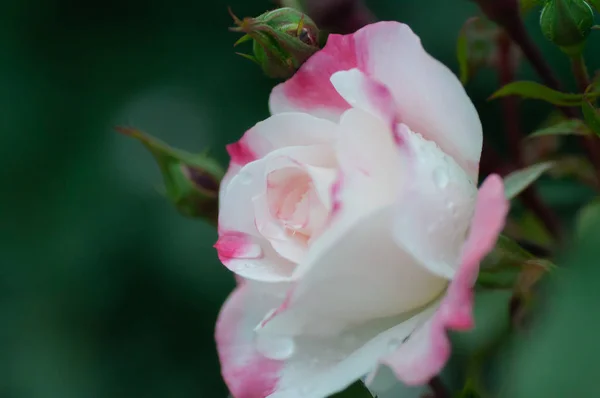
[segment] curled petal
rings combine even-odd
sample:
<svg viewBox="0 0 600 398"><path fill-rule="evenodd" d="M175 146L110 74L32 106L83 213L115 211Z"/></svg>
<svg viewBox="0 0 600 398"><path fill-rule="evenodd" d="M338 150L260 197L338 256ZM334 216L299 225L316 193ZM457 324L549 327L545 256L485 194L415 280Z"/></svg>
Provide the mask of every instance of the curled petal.
<svg viewBox="0 0 600 398"><path fill-rule="evenodd" d="M461 265L440 306L434 316L415 332L407 343L381 361L392 369L400 380L410 385L424 384L441 371L450 354L450 343L447 336L447 330L467 330L473 328L473 286L478 274L480 261L493 247L503 227L509 206L505 197L501 177L492 174L482 185L479 191L475 213L468 238L463 247Z"/></svg>
<svg viewBox="0 0 600 398"><path fill-rule="evenodd" d="M396 348L421 323L433 313L435 307L431 307L416 315L409 314L384 320L376 320L359 325L338 335L328 336L302 336L290 339L273 336L257 334L254 329L266 312L281 302L284 285L257 283L246 280L236 288L222 309L217 322L216 338L223 376L234 398L280 398L325 397L341 390L369 372L377 363L378 359Z"/></svg>
<svg viewBox="0 0 600 398"><path fill-rule="evenodd" d="M396 200L396 213L394 223L394 236L397 243L425 265L430 271L451 280L460 262L461 251L473 214L477 191L475 184L460 166L434 143L413 132L405 124L397 126L399 142L398 148L402 159L401 172L397 173L402 181Z"/></svg>
<svg viewBox="0 0 600 398"><path fill-rule="evenodd" d="M270 109L273 114L292 111L301 111L336 121L350 106L348 94L354 90L348 86L342 93L337 91L330 79L336 72L356 69L387 88L395 100L396 114L401 116L401 121L428 139L434 141L462 167L473 180L477 180L479 161L482 145L482 127L476 110L458 79L448 68L432 57L425 51L419 39L407 25L395 22L379 22L365 27L350 36L330 35L326 46L307 61L291 79L275 87L270 98ZM354 83L361 84L361 79L355 79Z"/></svg>

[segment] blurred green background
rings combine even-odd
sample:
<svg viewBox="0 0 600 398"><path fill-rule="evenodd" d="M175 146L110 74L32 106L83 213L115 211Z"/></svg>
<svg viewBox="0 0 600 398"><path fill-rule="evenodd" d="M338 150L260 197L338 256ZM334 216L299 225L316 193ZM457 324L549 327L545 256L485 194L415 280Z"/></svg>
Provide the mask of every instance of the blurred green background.
<svg viewBox="0 0 600 398"><path fill-rule="evenodd" d="M0 127L0 168L3 178L0 211L0 398L160 397L226 397L227 391L221 379L212 331L220 306L234 285L233 277L220 264L212 247L217 235L211 226L182 218L161 195L161 178L153 159L136 141L115 133L111 128L118 124L132 125L190 152L209 148L226 165L224 145L239 138L245 130L268 115L267 98L274 81L265 78L256 66L234 54L232 45L238 36L226 30L232 24L226 8L229 4L239 16L257 15L274 5L266 0L165 1L161 0L5 0L0 7ZM384 0L366 2L380 19L400 20L411 25L430 52L456 71L455 40L464 21L478 11L468 0ZM494 73L482 73L468 88L481 112L488 138L503 150L498 105L484 101L498 85ZM556 50L542 42L533 15L528 18L533 34L564 78L569 76L568 65ZM571 212L581 199L565 192L564 187L548 186L555 205ZM523 104L524 125L531 130L549 108L529 101ZM521 75L533 76L525 66Z"/></svg>

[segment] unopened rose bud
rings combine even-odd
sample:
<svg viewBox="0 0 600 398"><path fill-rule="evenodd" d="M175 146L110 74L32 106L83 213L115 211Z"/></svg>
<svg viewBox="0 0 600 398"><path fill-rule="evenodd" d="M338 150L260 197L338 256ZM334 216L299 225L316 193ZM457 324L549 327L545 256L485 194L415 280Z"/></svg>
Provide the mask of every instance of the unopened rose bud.
<svg viewBox="0 0 600 398"><path fill-rule="evenodd" d="M263 14L255 18L245 18L241 20L232 14L237 27L230 29L234 31L247 33L235 45L248 40L253 40L253 55L242 55L256 62L263 70L267 76L275 78L289 78L312 55L320 48L318 39L319 31L314 22L306 15L299 11L292 8L281 8Z"/></svg>
<svg viewBox="0 0 600 398"><path fill-rule="evenodd" d="M572 53L580 51L586 40L594 23L594 14L592 9L585 0L548 0L544 6L540 18L540 24L542 32L546 38L558 46L564 51L568 53Z"/></svg>
<svg viewBox="0 0 600 398"><path fill-rule="evenodd" d="M188 217L205 219L210 222L216 223L218 212L218 198L220 182L223 175L223 171L217 162L204 154L192 154L172 148L164 143L133 128L117 127L117 131L137 139L149 150L154 157L161 171L165 186L166 194L181 214Z"/></svg>

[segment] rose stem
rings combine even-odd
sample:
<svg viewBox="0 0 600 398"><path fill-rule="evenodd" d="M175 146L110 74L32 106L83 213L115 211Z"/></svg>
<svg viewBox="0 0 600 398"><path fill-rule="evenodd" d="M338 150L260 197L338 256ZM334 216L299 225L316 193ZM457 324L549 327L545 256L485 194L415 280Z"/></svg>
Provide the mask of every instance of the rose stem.
<svg viewBox="0 0 600 398"><path fill-rule="evenodd" d="M501 103L502 107L509 149L511 153L512 160L518 169L525 167L522 151L522 142L523 136L519 122L518 99L515 95L501 98ZM531 185L521 193L520 198L524 205L532 210L543 223L550 234L556 239L560 239L560 224L556 216L551 209L543 201L534 186ZM501 32L498 39L498 72L501 87L508 84L514 80L514 61L511 56L511 49L512 43L509 36L505 32Z"/></svg>

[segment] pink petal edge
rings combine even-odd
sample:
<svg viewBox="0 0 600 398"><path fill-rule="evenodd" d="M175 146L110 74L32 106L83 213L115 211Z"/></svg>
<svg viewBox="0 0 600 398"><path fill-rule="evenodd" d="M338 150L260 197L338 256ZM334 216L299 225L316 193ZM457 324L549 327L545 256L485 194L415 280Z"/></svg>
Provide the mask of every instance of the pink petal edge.
<svg viewBox="0 0 600 398"><path fill-rule="evenodd" d="M473 310L474 293L473 289L479 270L480 261L493 249L498 236L503 228L510 204L505 197L502 178L497 175L490 175L480 187L474 215L469 235L463 247L462 263L455 277L451 282L438 310L430 321L415 332L415 336L410 339L392 354L382 359L381 363L389 366L400 380L409 385L417 385L424 384L441 371L450 355L451 347L446 330L468 330L474 327Z"/></svg>
<svg viewBox="0 0 600 398"><path fill-rule="evenodd" d="M272 114L293 111L303 111L308 112L326 109L333 117L338 116L351 106L337 93L329 79L335 72L355 68L357 64L356 53L353 35L345 35L331 34L328 38L326 45L319 51L307 60L291 79L274 87L269 100L269 105Z"/></svg>
<svg viewBox="0 0 600 398"><path fill-rule="evenodd" d="M256 350L253 338L254 334L252 325L243 326L244 318L248 315L246 306L251 300L250 286L247 282L237 281L240 282L236 288L231 294L223 306L216 324L215 335L221 367L222 375L233 397L238 398L264 398L275 392L284 362L266 358Z"/></svg>

